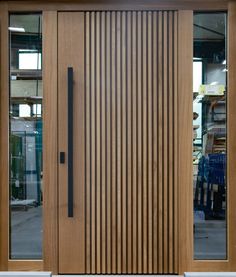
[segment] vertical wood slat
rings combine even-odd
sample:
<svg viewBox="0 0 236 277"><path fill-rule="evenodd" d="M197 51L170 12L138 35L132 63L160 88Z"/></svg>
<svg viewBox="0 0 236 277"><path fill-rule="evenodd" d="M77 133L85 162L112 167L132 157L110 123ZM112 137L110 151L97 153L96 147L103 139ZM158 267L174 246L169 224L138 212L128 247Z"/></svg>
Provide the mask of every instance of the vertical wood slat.
<svg viewBox="0 0 236 277"><path fill-rule="evenodd" d="M116 73L116 30L117 26L116 21L116 13L112 11L112 20L111 27L112 43L111 50L112 48L111 63L112 80L111 85L111 119L112 141L112 147L111 151L112 157L112 180L111 184L112 194L112 231L111 229L112 235L112 267L111 265L112 272L117 272L117 231L116 227L117 219L117 201L116 197L117 181L117 151L116 153L117 143L116 139L117 131L116 125L117 117L117 104Z"/></svg>
<svg viewBox="0 0 236 277"><path fill-rule="evenodd" d="M147 262L148 260L147 269L147 273L152 273L153 271L153 213L153 203L152 199L153 191L153 181L152 177L153 165L153 154L152 156L153 148L153 105L152 107L153 99L153 82L152 61L153 51L152 53L153 35L152 24L153 16L153 12L148 12L147 27L148 33L148 37L147 41L148 45L148 51L147 49L148 54L147 58L148 60L147 64L148 64L147 72L148 78L148 87L147 92L148 96L147 101L147 122L148 133L147 131L148 139L147 143L148 147L148 157L147 161L148 173L147 172L148 180L147 185L148 193L147 191L148 197L148 217L147 215L148 223L148 230L147 235L148 241L148 245Z"/></svg>
<svg viewBox="0 0 236 277"><path fill-rule="evenodd" d="M122 112L121 108L122 106L121 99L122 95L121 86L121 69L122 71L121 62L121 50L122 52L121 45L121 12L117 12L117 18L116 25L117 23L116 40L116 48L117 46L116 53L116 77L117 81L116 86L116 91L117 103L116 101L117 117L116 124L117 134L116 138L117 144L116 153L117 151L116 159L117 157L117 181L116 179L117 185L116 197L117 199L117 211L116 209L117 217L116 227L117 229L117 243L116 248L117 252L117 273L120 274L122 269L121 261L122 257L122 243L121 239L122 225L121 217L122 219L122 205L121 201L122 197L122 185L121 187L122 179L122 172L121 174L122 168L122 163L121 159L122 155L121 150L122 152L121 146L122 142L121 141L121 126L122 122L121 120L122 116Z"/></svg>
<svg viewBox="0 0 236 277"><path fill-rule="evenodd" d="M122 162L121 173L122 178L121 181L122 186L121 188L122 192L121 196L122 216L122 227L121 234L122 246L121 244L122 252L122 267L121 272L126 274L127 270L127 250L126 252L127 244L127 237L126 228L127 224L126 220L127 216L127 212L126 191L127 186L128 188L127 177L127 152L126 145L127 147L126 135L129 131L127 128L126 121L128 116L126 112L127 112L127 72L127 59L126 55L127 51L127 41L126 32L127 34L126 12L122 12L121 17L121 76L121 115L122 119L121 124L121 164Z"/></svg>
<svg viewBox="0 0 236 277"><path fill-rule="evenodd" d="M127 214L127 218L125 223L127 230L127 272L132 274L132 224L130 224L132 221L132 208L133 196L132 189L133 191L132 182L132 170L133 166L132 153L132 104L131 100L132 94L131 87L132 67L131 63L132 59L131 40L131 12L127 12L127 31L126 35L127 41L127 49L126 53L127 65L127 97L126 95L127 102L126 106L127 112L127 134L126 138L127 148L126 164L127 172L127 193L126 197L127 209L128 209Z"/></svg>
<svg viewBox="0 0 236 277"><path fill-rule="evenodd" d="M176 168L177 150L176 138L177 134L177 33L177 13L172 11L124 12L85 12L85 25L86 59L85 63L86 81L86 160L86 273L177 273L176 259L178 254L176 225L177 205L177 172Z"/></svg>
<svg viewBox="0 0 236 277"><path fill-rule="evenodd" d="M101 94L100 96L101 90L100 86L101 78L101 70L100 66L101 60L100 62L101 56L100 52L101 44L100 46L101 34L100 30L101 22L101 12L96 12L95 31L95 41L96 39L95 46L95 143L95 164L96 162L95 171L95 185L96 183L95 192L96 214L95 218L96 242L96 273L101 273L101 167L102 169L101 162L101 135L100 137L101 129L101 120L100 116L101 108Z"/></svg>
<svg viewBox="0 0 236 277"><path fill-rule="evenodd" d="M147 124L147 69L147 11L142 12L142 40L141 44L142 52L142 69L141 67L142 73L142 98L141 102L142 106L142 147L142 193L143 200L142 215L142 231L143 249L142 253L143 257L143 273L147 273L147 226L148 228L147 221L147 185L148 187L147 180L148 180L147 175L147 129L148 131Z"/></svg>
<svg viewBox="0 0 236 277"><path fill-rule="evenodd" d="M173 24L173 13L169 11L168 16L168 31L167 35L168 43L168 60L167 64L168 68L168 91L167 95L168 111L168 124L167 122L168 130L168 157L167 155L168 161L168 196L167 194L168 202L167 208L168 210L168 219L167 223L168 227L168 272L173 272L173 250L174 252L173 243L173 205L174 207L173 198L173 159L173 143L174 145L173 136L173 114L174 110L173 103L173 49L173 28L172 30Z"/></svg>
<svg viewBox="0 0 236 277"><path fill-rule="evenodd" d="M112 132L111 115L111 91L112 93L111 86L111 14L109 11L106 15L106 72L106 118L107 122L106 127L106 136L107 150L106 148L107 166L106 170L107 178L107 199L106 197L107 205L107 227L106 231L107 241L107 272L108 274L112 272L111 261L112 254L111 250L112 250L111 246L112 240L111 241L112 235L112 228L111 221L112 223L111 214L112 198L111 194L112 190L111 188L112 182L112 172L111 161L112 163L111 157L112 153L111 148L111 141L112 137L111 136Z"/></svg>
<svg viewBox="0 0 236 277"><path fill-rule="evenodd" d="M157 46L158 52L158 95L157 94L158 101L158 119L157 123L158 129L158 165L157 163L158 171L158 233L158 271L163 272L163 229L163 190L162 186L163 180L163 164L162 166L163 160L162 156L163 146L163 138L162 140L163 132L163 106L162 102L163 78L163 63L162 56L163 58L162 52L163 44L162 40L163 32L163 13L158 11L158 48Z"/></svg>
<svg viewBox="0 0 236 277"><path fill-rule="evenodd" d="M102 12L101 17L101 49L100 53L101 59L101 123L100 121L101 127L101 149L102 155L101 153L102 158L101 179L101 210L102 208L101 217L101 228L102 232L101 237L101 242L106 242L106 230L107 226L106 205L106 197L107 199L106 190L106 150L106 135L105 131L106 125L106 106L105 102L106 92L105 63L105 59L106 55L105 48L105 41L106 43L105 37L106 33L105 26L105 12ZM106 243L101 243L101 272L106 274L106 259L107 255L106 248Z"/></svg>
<svg viewBox="0 0 236 277"><path fill-rule="evenodd" d="M178 164L177 160L178 156L178 138L179 140L178 133L178 94L177 96L178 89L177 84L178 86L178 74L177 76L178 70L178 61L177 57L178 53L177 49L178 49L176 46L178 42L177 37L178 23L177 12L175 12L174 15L174 24L173 29L174 27L173 46L174 51L173 53L174 57L173 58L173 66L174 70L173 75L173 83L174 81L173 88L174 88L173 93L173 116L174 120L173 125L174 123L173 130L174 128L173 135L174 135L173 140L173 158L174 166L173 177L174 181L173 188L173 196L174 206L173 204L174 214L173 222L174 228L173 227L174 236L174 250L173 254L174 264L174 272L179 272L178 263L179 265L178 244L178 188Z"/></svg>
<svg viewBox="0 0 236 277"><path fill-rule="evenodd" d="M143 261L142 250L143 246L142 231L142 194L143 196L142 189L142 115L141 117L142 111L142 104L141 106L142 100L141 96L142 82L142 74L141 70L142 64L142 56L141 49L142 37L141 39L142 31L141 12L138 12L137 17L137 49L138 53L137 60L137 96L137 127L138 131L137 138L137 149L138 151L137 156L138 166L137 170L137 174L138 196L137 202L138 210L137 209L138 219L137 229L138 237L138 252L137 250L138 256L138 266L137 271L138 273L142 273L143 269Z"/></svg>
<svg viewBox="0 0 236 277"><path fill-rule="evenodd" d="M132 54L131 58L132 62L131 67L132 65L132 100L131 98L132 104L132 189L132 222L132 272L137 272L137 261L138 255L137 251L138 247L137 248L138 243L137 228L137 212L138 208L137 193L138 192L137 187L137 181L138 179L137 174L138 170L137 147L137 111L138 113L137 104L137 13L132 11L132 26L131 30L132 34Z"/></svg>
<svg viewBox="0 0 236 277"><path fill-rule="evenodd" d="M164 273L168 273L168 208L167 204L168 196L168 154L168 124L167 120L168 114L167 96L168 90L168 75L167 70L168 70L167 66L168 48L167 36L168 32L167 27L168 22L167 17L168 15L166 11L164 11L163 16L163 32L162 43L163 47L162 51L163 59L162 57L163 79L162 101L163 113L163 126L162 124L163 133L162 137L163 141L163 146L162 157L163 161L162 165L163 171L163 180L162 184L163 188L163 204L162 208L163 218L163 226L162 224L163 232L163 258L164 262L163 265L163 269Z"/></svg>
<svg viewBox="0 0 236 277"><path fill-rule="evenodd" d="M96 243L95 220L95 215L96 211L95 200L96 196L95 195L95 186L96 188L95 179L95 143L95 107L95 12L91 12L91 28L90 32L91 32L90 38L91 42L91 48L90 52L91 62L91 67L90 71L91 77L91 82L90 101L91 105L90 116L91 116L90 120L91 128L90 127L91 132L90 137L91 135L91 145L89 145L85 148L87 149L91 146L90 155L91 171L90 170L91 177L90 175L91 181L91 195L90 199L91 219L90 223L91 225L91 238L90 236L91 241L90 245L91 249L91 272L92 274L96 273Z"/></svg>
<svg viewBox="0 0 236 277"><path fill-rule="evenodd" d="M152 175L153 185L153 208L152 212L153 216L153 272L158 272L158 190L157 192L158 186L158 130L158 96L157 98L158 90L158 82L157 78L153 78L153 101L152 105L153 113L153 128L152 132L153 132L152 138L153 142L153 154L152 159L153 157L152 171L153 177ZM154 11L153 16L153 23L152 21L153 27L153 55L152 57L153 61L152 65L153 75L157 77L158 67L158 39L158 25L157 27L158 20L158 13Z"/></svg>

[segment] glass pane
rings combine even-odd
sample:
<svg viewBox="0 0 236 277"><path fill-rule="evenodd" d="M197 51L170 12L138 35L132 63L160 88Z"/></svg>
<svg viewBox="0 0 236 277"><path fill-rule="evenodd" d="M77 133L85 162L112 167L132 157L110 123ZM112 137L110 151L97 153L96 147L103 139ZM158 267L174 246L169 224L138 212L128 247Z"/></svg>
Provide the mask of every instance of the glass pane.
<svg viewBox="0 0 236 277"><path fill-rule="evenodd" d="M227 92L226 73L227 75L226 48L227 34L226 30L227 14L223 12L217 13L194 13L194 49L193 72L193 188L194 210L194 259L208 260L227 259L227 224L226 220L227 208L226 158L227 130Z"/></svg>
<svg viewBox="0 0 236 277"><path fill-rule="evenodd" d="M42 189L43 184L42 161L42 155L43 151L42 144L42 72L41 68L42 50L42 18L41 14L11 14L9 22L10 48L10 126L10 170L9 183L10 197L9 201L10 205L10 259L42 259L42 206L43 202Z"/></svg>

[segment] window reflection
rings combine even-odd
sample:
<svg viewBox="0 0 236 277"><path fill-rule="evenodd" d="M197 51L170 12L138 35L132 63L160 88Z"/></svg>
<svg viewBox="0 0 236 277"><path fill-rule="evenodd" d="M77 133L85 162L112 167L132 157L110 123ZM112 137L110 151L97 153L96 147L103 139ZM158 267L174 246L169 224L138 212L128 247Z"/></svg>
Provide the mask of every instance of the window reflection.
<svg viewBox="0 0 236 277"><path fill-rule="evenodd" d="M195 259L226 259L227 255L226 251L227 247L226 224L227 203L226 190L226 153L227 133L226 126L227 120L226 113L227 91L226 76L227 72L226 65L226 13L222 12L218 13L194 13L194 49L193 72L193 187L194 209L194 255Z"/></svg>
<svg viewBox="0 0 236 277"><path fill-rule="evenodd" d="M42 259L42 205L43 201L42 188L43 188L42 181L43 176L42 169L42 155L43 151L42 142L42 73L41 69L42 49L42 19L41 14L11 14L9 23L10 45L10 147L10 223L10 259Z"/></svg>

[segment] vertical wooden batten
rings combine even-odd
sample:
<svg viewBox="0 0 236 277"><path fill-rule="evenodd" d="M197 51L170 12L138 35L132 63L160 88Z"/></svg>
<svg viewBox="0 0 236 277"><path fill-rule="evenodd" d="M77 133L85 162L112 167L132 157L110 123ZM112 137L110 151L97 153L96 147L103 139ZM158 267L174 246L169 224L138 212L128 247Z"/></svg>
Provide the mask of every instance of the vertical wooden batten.
<svg viewBox="0 0 236 277"><path fill-rule="evenodd" d="M44 125L43 132L43 157L44 189L43 193L44 197L43 210L43 248L44 270L52 271L54 274L58 274L58 181L57 177L58 171L58 131L57 127L58 125L58 114L57 105L58 101L57 86L57 11L45 11L43 14L43 29L42 27L43 35L43 121Z"/></svg>
<svg viewBox="0 0 236 277"><path fill-rule="evenodd" d="M177 134L177 61L177 12L173 11L141 11L136 12L120 11L116 12L85 12L85 88L85 127L86 133L85 144L86 154L85 211L85 252L86 273L177 273L177 222L176 215L178 184L176 176L177 150L176 138Z"/></svg>

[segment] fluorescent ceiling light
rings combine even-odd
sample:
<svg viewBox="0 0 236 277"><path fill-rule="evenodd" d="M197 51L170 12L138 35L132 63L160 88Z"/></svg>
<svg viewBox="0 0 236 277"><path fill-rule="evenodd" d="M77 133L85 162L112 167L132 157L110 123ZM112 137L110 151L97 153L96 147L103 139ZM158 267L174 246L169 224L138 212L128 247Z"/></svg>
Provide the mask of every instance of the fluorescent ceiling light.
<svg viewBox="0 0 236 277"><path fill-rule="evenodd" d="M227 72L229 70L225 68L225 69L222 70L222 72Z"/></svg>
<svg viewBox="0 0 236 277"><path fill-rule="evenodd" d="M8 28L10 31L19 32L25 32L25 29L21 27L10 27Z"/></svg>
<svg viewBox="0 0 236 277"><path fill-rule="evenodd" d="M225 60L221 63L225 65L226 64L226 60Z"/></svg>

